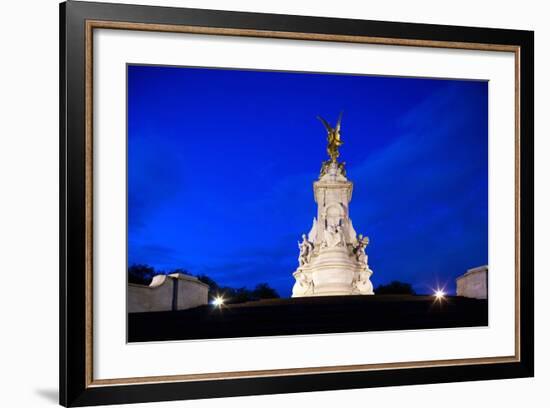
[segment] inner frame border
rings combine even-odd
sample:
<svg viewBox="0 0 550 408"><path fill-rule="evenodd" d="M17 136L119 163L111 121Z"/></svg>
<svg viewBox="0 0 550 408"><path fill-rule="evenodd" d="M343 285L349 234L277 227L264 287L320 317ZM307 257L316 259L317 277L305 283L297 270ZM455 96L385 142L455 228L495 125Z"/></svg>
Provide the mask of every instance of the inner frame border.
<svg viewBox="0 0 550 408"><path fill-rule="evenodd" d="M521 240L520 229L520 73L521 47L517 45L495 44L394 38L262 30L207 27L181 25L142 23L102 20L86 20L85 25L85 295L85 387L90 388L119 385L147 384L249 378L291 376L295 375L419 368L521 362L521 349L520 246ZM152 32L162 32L247 37L339 42L437 48L441 48L505 52L514 52L515 62L515 254L515 353L511 356L387 363L310 367L283 369L223 372L162 376L116 378L112 379L93 379L93 372L93 37L94 29L113 29Z"/></svg>

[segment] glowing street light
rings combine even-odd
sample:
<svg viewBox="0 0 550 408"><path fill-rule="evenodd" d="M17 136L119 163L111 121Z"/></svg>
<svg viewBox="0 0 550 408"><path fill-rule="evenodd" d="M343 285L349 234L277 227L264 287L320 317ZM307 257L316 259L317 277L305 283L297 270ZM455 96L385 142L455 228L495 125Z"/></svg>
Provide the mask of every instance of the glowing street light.
<svg viewBox="0 0 550 408"><path fill-rule="evenodd" d="M223 306L223 305L225 301L223 297L222 296L218 296L213 299L212 303L215 307L219 307Z"/></svg>
<svg viewBox="0 0 550 408"><path fill-rule="evenodd" d="M437 289L434 293L435 298L439 301L445 298L445 292L443 290L439 289Z"/></svg>

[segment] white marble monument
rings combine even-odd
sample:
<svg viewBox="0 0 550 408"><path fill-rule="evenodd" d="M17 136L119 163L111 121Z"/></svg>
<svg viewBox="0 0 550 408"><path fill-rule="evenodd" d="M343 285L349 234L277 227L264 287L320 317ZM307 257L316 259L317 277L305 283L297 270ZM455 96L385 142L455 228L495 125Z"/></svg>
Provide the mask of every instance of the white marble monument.
<svg viewBox="0 0 550 408"><path fill-rule="evenodd" d="M339 154L338 149L343 143L340 137L341 115L334 129L320 117L328 132L328 145L327 149L330 159L323 163L318 181L313 182L314 198L318 206L317 217L313 219L313 225L308 235L303 234L299 247L299 266L293 274L296 281L293 287L292 297L347 295L370 295L374 294L370 277L373 273L368 264L368 257L365 251L370 239L356 234L349 213L349 205L352 195L353 183L346 178L345 163L337 161Z"/></svg>

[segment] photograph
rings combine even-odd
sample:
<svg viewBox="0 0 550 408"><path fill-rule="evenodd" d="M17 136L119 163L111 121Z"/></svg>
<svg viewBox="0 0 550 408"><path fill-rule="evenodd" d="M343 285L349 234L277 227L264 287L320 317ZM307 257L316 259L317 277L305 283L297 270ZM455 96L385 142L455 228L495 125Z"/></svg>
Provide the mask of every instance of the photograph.
<svg viewBox="0 0 550 408"><path fill-rule="evenodd" d="M127 342L137 342L342 333L394 330L419 330L488 326L489 223L488 80L387 76L332 72L303 72L192 66L154 65L126 63L127 212Z"/></svg>

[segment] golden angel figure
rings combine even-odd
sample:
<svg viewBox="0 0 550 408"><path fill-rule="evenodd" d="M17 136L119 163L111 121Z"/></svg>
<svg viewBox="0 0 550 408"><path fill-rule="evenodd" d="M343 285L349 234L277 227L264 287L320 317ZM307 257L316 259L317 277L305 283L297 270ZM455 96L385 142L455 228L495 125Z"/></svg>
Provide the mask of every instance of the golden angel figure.
<svg viewBox="0 0 550 408"><path fill-rule="evenodd" d="M328 143L327 148L327 152L330 157L332 162L336 163L339 156L339 148L343 143L340 133L342 114L341 112L336 125L333 129L330 125L326 120L319 116L317 117L323 124L327 131L327 139Z"/></svg>

